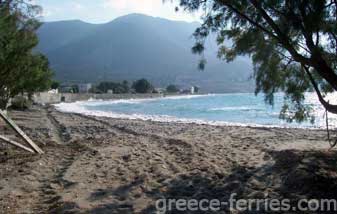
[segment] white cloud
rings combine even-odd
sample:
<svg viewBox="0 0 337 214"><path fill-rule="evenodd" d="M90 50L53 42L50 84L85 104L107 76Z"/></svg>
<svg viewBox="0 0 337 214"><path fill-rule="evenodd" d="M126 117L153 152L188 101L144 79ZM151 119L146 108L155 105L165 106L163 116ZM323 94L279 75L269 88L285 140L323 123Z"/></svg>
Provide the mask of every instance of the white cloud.
<svg viewBox="0 0 337 214"><path fill-rule="evenodd" d="M168 0L164 4L162 0L98 0L94 1L90 0L33 0L38 2L38 4L42 5L44 10L43 14L45 19L48 21L75 19L81 19L81 20L93 23L102 23L110 21L117 17L133 13L140 13L156 17L160 17L175 20L194 21L199 20L197 15L193 15L182 11L178 12L175 12L175 7L179 0L173 0L174 3Z"/></svg>
<svg viewBox="0 0 337 214"><path fill-rule="evenodd" d="M161 6L162 2L162 0L104 0L103 5L106 9L107 8L115 10L122 10L141 11L150 11Z"/></svg>
<svg viewBox="0 0 337 214"><path fill-rule="evenodd" d="M167 1L163 4L163 0L103 0L102 7L103 5L104 10L109 11L109 10L119 15L125 15L131 13L141 13L153 16L155 16L177 20L194 21L198 20L198 15L189 14L183 11L177 12L174 10L177 5L177 1Z"/></svg>
<svg viewBox="0 0 337 214"><path fill-rule="evenodd" d="M49 17L53 15L54 14L53 11L49 10L43 10L42 12L42 16L45 17Z"/></svg>
<svg viewBox="0 0 337 214"><path fill-rule="evenodd" d="M104 2L102 4L105 9L110 9L123 10L127 8L127 6L126 1L120 0L104 0Z"/></svg>
<svg viewBox="0 0 337 214"><path fill-rule="evenodd" d="M85 8L83 5L77 2L73 2L72 5L75 10L81 10Z"/></svg>

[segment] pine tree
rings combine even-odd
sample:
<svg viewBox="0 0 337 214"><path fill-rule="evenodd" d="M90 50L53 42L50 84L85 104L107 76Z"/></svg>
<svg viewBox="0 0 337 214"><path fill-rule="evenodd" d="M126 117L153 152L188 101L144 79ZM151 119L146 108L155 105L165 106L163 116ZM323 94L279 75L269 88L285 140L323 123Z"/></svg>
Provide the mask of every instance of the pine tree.
<svg viewBox="0 0 337 214"><path fill-rule="evenodd" d="M337 0L331 0L249 0L180 0L180 7L186 10L193 11L204 10L205 14L202 25L195 32L196 44L193 48L194 53L203 53L205 38L211 34L216 34L219 47L218 56L223 60L231 61L240 55L247 55L251 57L254 65L254 77L256 81L256 93L264 92L266 103L273 104L274 92L285 91L285 102L281 114L281 118L300 121L310 118L310 106L304 104L305 97L304 92L311 90L315 90L321 103L328 112L337 114L337 105L330 104L325 95L330 92L336 92L337 86ZM205 61L201 60L200 68L204 67ZM225 45L225 41L230 41L232 45Z"/></svg>
<svg viewBox="0 0 337 214"><path fill-rule="evenodd" d="M38 43L38 39L36 35L36 30L40 27L40 23L35 17L40 13L41 8L24 1L14 0L0 0L0 108L2 109L6 108L9 100L18 94L26 92L30 94L38 90L46 90L49 86L52 75L47 58L38 53L33 53L33 50Z"/></svg>

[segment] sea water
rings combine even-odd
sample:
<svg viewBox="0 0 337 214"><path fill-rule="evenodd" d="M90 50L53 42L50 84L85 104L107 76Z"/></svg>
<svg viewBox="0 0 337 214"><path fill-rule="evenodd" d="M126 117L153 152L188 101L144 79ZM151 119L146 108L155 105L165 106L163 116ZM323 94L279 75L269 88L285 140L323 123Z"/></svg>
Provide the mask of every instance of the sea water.
<svg viewBox="0 0 337 214"><path fill-rule="evenodd" d="M217 125L231 125L254 126L283 127L312 128L325 128L324 108L319 103L315 94L310 92L306 94L305 104L312 107L315 118L314 124L309 121L301 123L288 123L278 117L283 104L284 99L284 95L280 93L275 94L274 106L265 103L263 95L256 96L252 93L232 93L230 94L189 95L147 99L114 100L110 101L93 100L70 103L61 103L56 105L57 109L64 112L69 112L95 116L101 116L117 118L137 119L170 122L174 122L195 123ZM331 127L337 127L337 117L329 113L329 122Z"/></svg>

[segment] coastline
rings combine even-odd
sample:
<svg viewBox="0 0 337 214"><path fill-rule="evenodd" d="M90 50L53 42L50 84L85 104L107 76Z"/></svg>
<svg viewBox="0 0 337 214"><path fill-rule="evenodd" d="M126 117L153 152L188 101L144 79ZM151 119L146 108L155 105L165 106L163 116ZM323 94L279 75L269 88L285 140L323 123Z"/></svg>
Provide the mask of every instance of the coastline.
<svg viewBox="0 0 337 214"><path fill-rule="evenodd" d="M287 123L276 125L266 124L248 123L230 122L218 120L197 119L189 118L184 118L166 115L144 114L131 114L111 112L96 110L90 110L85 107L85 105L92 106L96 106L101 104L100 102L105 105L109 104L130 103L136 103L146 101L166 99L186 99L198 97L203 96L215 96L219 95L223 96L225 94L168 94L160 96L149 94L135 94L131 97L120 94L118 99L116 96L114 99L95 99L91 98L88 100L79 100L72 102L65 102L53 104L56 110L64 113L68 113L81 114L86 116L101 117L113 119L140 120L145 121L162 122L166 123L189 124L197 124L201 125L222 126L246 127L251 128L269 128L292 129L324 130L326 130L326 127L315 125L317 126L301 126L300 124L292 123ZM240 93L243 94L252 94L250 93Z"/></svg>
<svg viewBox="0 0 337 214"><path fill-rule="evenodd" d="M155 200L159 198L186 198L193 197L199 199L204 197L224 199L234 192L241 198L261 197L265 195L274 198L290 197L296 199L304 197L337 196L332 189L337 188L337 151L329 149L325 130L292 129L226 126L212 126L208 125L105 118L56 111L53 107L36 107L26 112L10 111L10 115L27 134L42 147L46 154L41 156L32 155L2 144L0 164L0 209L7 213L37 212L54 213L64 213L68 212L79 213L151 213L154 209ZM0 124L0 132L16 137Z"/></svg>
<svg viewBox="0 0 337 214"><path fill-rule="evenodd" d="M34 94L33 99L34 103L41 105L45 105L56 104L63 102L69 103L71 102L86 101L93 99L100 100L111 100L132 99L137 99L158 98L168 96L166 97L182 96L179 94L162 94L158 93L132 94L97 94L85 93L81 94L77 93L55 93L41 92L39 93Z"/></svg>

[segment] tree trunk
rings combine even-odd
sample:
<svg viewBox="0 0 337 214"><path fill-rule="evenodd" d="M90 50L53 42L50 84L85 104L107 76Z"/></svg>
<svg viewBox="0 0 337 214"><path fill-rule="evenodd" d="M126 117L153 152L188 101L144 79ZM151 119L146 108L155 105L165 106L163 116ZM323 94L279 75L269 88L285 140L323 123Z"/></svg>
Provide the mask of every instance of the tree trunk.
<svg viewBox="0 0 337 214"><path fill-rule="evenodd" d="M327 111L334 114L337 114L337 105L330 104L329 102L325 101L316 82L312 75L311 74L309 70L310 69L305 66L303 66L303 67L309 78L309 79L313 86L319 99L319 102L323 105L326 110Z"/></svg>
<svg viewBox="0 0 337 214"><path fill-rule="evenodd" d="M328 82L335 91L337 91L337 76L334 71L326 62L326 61L319 56L320 57L314 57L313 60L314 64L313 66L319 75Z"/></svg>
<svg viewBox="0 0 337 214"><path fill-rule="evenodd" d="M9 101L9 99L7 98L0 98L0 111L2 109L3 110L7 110L8 105Z"/></svg>

